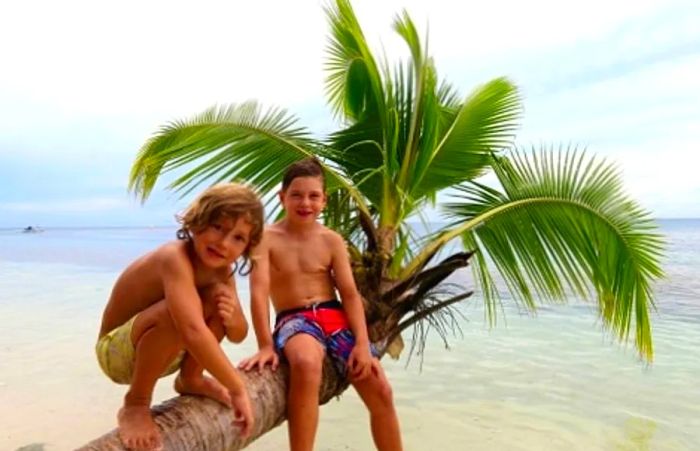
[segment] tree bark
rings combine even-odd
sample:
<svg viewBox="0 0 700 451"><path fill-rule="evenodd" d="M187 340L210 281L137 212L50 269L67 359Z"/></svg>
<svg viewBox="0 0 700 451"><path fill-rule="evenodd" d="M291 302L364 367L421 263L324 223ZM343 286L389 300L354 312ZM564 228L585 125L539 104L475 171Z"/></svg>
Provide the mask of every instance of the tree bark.
<svg viewBox="0 0 700 451"><path fill-rule="evenodd" d="M256 439L286 420L286 398L288 378L288 367L282 363L275 373L266 368L260 375L255 371L242 374L251 400L255 421L251 436L244 440L239 435L239 431L231 425L233 414L230 409L213 400L195 396L179 396L168 400L152 409L155 421L160 428L163 441L163 449L169 451L230 451L242 449ZM320 391L321 404L324 404L334 397L340 395L348 386L338 378L329 360L324 361L324 374ZM79 448L83 451L107 451L126 450L115 429Z"/></svg>

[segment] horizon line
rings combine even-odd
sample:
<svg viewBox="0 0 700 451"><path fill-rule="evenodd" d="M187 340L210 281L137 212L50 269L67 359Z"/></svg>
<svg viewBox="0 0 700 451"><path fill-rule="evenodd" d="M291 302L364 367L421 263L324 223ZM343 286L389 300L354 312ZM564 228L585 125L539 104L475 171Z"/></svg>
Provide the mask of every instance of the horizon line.
<svg viewBox="0 0 700 451"><path fill-rule="evenodd" d="M166 225L49 225L45 226L41 225L29 224L30 225L16 226L0 226L0 230L24 230L27 226L35 227L39 227L43 229L157 229L176 228L179 226L174 224ZM700 220L700 217L660 217L658 218L652 218L657 221ZM434 223L448 222L450 221L428 221ZM415 223L420 224L422 221L408 222L411 223Z"/></svg>

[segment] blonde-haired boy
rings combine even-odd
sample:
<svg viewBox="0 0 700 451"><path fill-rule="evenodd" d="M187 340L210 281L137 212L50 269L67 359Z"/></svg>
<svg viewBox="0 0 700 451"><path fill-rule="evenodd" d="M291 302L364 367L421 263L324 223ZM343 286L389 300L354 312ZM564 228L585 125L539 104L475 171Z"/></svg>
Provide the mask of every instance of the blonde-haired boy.
<svg viewBox="0 0 700 451"><path fill-rule="evenodd" d="M162 439L150 412L151 397L157 379L180 369L174 387L179 393L202 395L216 400L236 410L234 422L240 424L243 436L250 433L253 420L250 404L242 379L221 348L220 342L225 334L231 342L241 342L247 334L248 324L240 308L231 266L243 256L243 267L248 262L250 250L261 241L263 226L263 207L257 195L250 188L239 184L228 183L213 186L201 193L178 219L182 226L178 233L178 239L164 244L132 262L117 279L104 312L96 350L100 367L113 382L130 385L118 414L119 436L128 449L159 449L162 445ZM204 368L215 377L210 378L203 375Z"/></svg>

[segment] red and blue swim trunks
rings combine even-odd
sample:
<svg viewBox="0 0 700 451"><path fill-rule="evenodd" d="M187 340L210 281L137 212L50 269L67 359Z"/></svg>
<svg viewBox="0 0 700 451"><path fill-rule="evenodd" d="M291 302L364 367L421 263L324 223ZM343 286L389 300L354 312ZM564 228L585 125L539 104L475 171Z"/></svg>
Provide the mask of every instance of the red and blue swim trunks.
<svg viewBox="0 0 700 451"><path fill-rule="evenodd" d="M350 329L349 324L341 303L335 299L312 304L302 307L282 311L277 314L273 336L274 345L278 353L284 357L283 350L286 343L290 338L299 333L304 333L312 336L323 346L325 351L330 358L339 375L344 378L347 373L347 360L355 344L355 337ZM374 346L370 344L370 351L375 357L379 354Z"/></svg>

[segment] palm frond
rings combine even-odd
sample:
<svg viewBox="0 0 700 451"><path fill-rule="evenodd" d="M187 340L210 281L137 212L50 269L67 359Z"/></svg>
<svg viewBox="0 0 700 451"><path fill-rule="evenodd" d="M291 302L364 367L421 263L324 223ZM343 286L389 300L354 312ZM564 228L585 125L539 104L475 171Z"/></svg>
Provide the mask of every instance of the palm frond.
<svg viewBox="0 0 700 451"><path fill-rule="evenodd" d="M432 148L430 159L414 181L411 192L413 198L418 198L441 189L478 177L488 168L491 154L511 146L521 111L521 105L516 87L506 79L498 78L475 90L472 94L462 105L450 126L444 132L436 146ZM442 113L449 113L449 108Z"/></svg>
<svg viewBox="0 0 700 451"><path fill-rule="evenodd" d="M357 121L367 116L380 117L384 114L384 98L381 75L351 5L348 0L338 0L333 4L325 7L326 14L331 30L331 37L327 49L328 57L326 65L327 76L326 81L326 90L329 103L334 113L338 116L351 121Z"/></svg>
<svg viewBox="0 0 700 451"><path fill-rule="evenodd" d="M355 187L375 206L380 206L382 201L384 168L384 158L381 144L383 132L379 123L371 118L366 118L344 129L337 131L330 136L328 149L325 156L336 164L352 180Z"/></svg>
<svg viewBox="0 0 700 451"><path fill-rule="evenodd" d="M468 319L456 308L456 304L463 301L471 296L472 292L459 293L457 286L445 283L442 287L426 294L412 316L402 321L397 328L397 332L385 341L391 344L395 338L400 337L401 332L409 328L413 328L411 343L408 353L406 365L410 364L413 355L419 356L421 368L423 363L425 354L425 348L431 329L441 340L445 348L449 348L449 336L459 337L463 335L461 324Z"/></svg>
<svg viewBox="0 0 700 451"><path fill-rule="evenodd" d="M279 109L262 110L256 102L247 102L239 105L215 106L188 120L174 121L164 126L150 139L141 148L131 170L129 188L145 200L162 174L189 165L194 165L191 169L171 183L170 189L187 192L204 181L244 180L255 184L265 193L279 182L281 172L285 166L299 159L316 154L315 150L318 146L305 129L296 125L298 119Z"/></svg>
<svg viewBox="0 0 700 451"><path fill-rule="evenodd" d="M564 152L544 151L537 153L513 152L509 158L499 156L493 165L505 192L474 184L461 187L456 202L445 206L449 216L457 222L422 251L422 255L458 236L486 257L475 261L481 273L480 280L486 283L485 300L492 305L498 294L492 283L491 269L486 266L486 258L492 262L514 298L533 309L537 300L565 300L569 292L588 299L591 290L595 293L601 318L620 340L627 340L634 323L636 344L641 356L650 360L654 357L648 312L653 306L652 282L663 275L659 262L664 244L649 214L624 194L619 174L611 164L590 158L574 148ZM420 255L405 271L416 265Z"/></svg>
<svg viewBox="0 0 700 451"><path fill-rule="evenodd" d="M437 126L439 118L436 90L437 82L437 75L433 62L428 56L427 44L424 50L421 45L416 28L408 14L404 11L402 15L395 18L394 29L404 40L410 49L414 83L413 97L405 96L410 106L410 121L406 124L408 135L402 146L398 147L398 158L401 163L401 170L396 182L400 190L406 193L410 191L408 187L416 175L421 173L433 150L437 140ZM398 222L401 218L391 218ZM406 214L411 212L404 210Z"/></svg>
<svg viewBox="0 0 700 451"><path fill-rule="evenodd" d="M459 95L456 89L449 83L445 81L442 81L439 86L437 93L438 101L443 107L445 111L450 111L456 115L462 103L462 99Z"/></svg>
<svg viewBox="0 0 700 451"><path fill-rule="evenodd" d="M414 71L409 63L397 64L392 73L387 70L385 93L387 93L387 105L390 109L389 119L387 127L387 148L386 177L392 180L397 180L401 166L401 162L407 148L413 114L414 82Z"/></svg>
<svg viewBox="0 0 700 451"><path fill-rule="evenodd" d="M165 126L141 148L131 170L129 188L145 200L162 174L187 166L192 167L167 187L184 195L203 183L212 183L231 180L242 180L254 184L262 194L268 193L278 185L284 171L289 164L309 156L324 156L324 148L316 141L311 138L305 129L296 125L297 119L281 109L262 110L256 102L211 108L189 120L176 121ZM344 188L362 211L368 211L362 196L342 174L322 161L330 190Z"/></svg>
<svg viewBox="0 0 700 451"><path fill-rule="evenodd" d="M353 252L357 252L358 256L362 249L372 249L376 247L376 231L371 216L364 214L361 210L357 208L353 199L345 189L336 189L328 193L326 206L323 211L322 218L325 225L343 236L346 242Z"/></svg>

